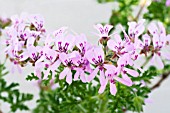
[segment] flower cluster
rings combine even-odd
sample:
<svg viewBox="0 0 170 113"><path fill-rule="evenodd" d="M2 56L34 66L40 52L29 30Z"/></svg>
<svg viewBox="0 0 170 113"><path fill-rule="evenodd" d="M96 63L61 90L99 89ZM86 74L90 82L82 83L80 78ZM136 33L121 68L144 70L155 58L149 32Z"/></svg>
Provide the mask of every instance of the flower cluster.
<svg viewBox="0 0 170 113"><path fill-rule="evenodd" d="M108 83L110 84L110 94L115 95L117 91L116 87L116 83L119 82L127 86L131 86L135 83L130 78L140 76L138 72L143 70L144 65L139 65L137 62L141 56L145 56L145 60L147 60L149 65L153 65L160 69L164 68L164 60L170 60L170 35L166 35L165 29L162 23L153 23L149 24L148 29L144 27L145 20L142 20L137 23L135 22L128 22L129 29L127 34L121 25L119 27L122 31L123 35L117 34L110 34L110 32L113 27L112 25L106 25L98 24L94 26L98 31L99 40L100 44L98 46L90 44L84 34L76 34L78 35L69 34L65 31L69 28L63 27L53 32L47 32L44 27L44 20L41 16L37 15L22 15L21 17L15 16L11 18L12 22L12 26L8 27L5 31L8 37L5 42L7 46L5 50L6 55L7 55L16 67L23 67L30 63L34 68L34 74L41 79L42 73L44 74L44 78L48 77L49 73L52 73L53 77L57 73L60 66L64 67L63 71L59 75L59 79L66 79L67 84L71 84L73 80L80 80L85 83L94 80L99 80L100 86L99 93L103 93ZM148 33L144 34L146 30L148 30Z"/></svg>

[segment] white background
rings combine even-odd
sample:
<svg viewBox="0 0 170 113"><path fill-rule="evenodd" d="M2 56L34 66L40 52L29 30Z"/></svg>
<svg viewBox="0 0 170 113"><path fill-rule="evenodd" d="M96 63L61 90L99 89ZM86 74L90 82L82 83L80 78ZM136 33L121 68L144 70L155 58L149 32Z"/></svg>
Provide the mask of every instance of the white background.
<svg viewBox="0 0 170 113"><path fill-rule="evenodd" d="M26 12L32 14L41 14L45 19L45 24L46 28L50 30L54 30L59 28L62 26L67 26L71 28L73 30L79 33L85 33L87 36L89 41L96 43L97 37L91 32L95 32L93 25L96 23L104 22L108 22L111 12L112 9L116 8L115 4L111 3L107 4L99 4L94 0L0 0L0 16L4 16L9 17L15 14L21 14L22 12ZM144 113L170 113L170 76L161 86L159 89L157 89L150 94L150 98L153 102L150 104L146 104L146 106L144 110ZM30 68L26 68L26 72L25 70L22 74L14 73L16 74L10 74L5 78L9 82L13 82L13 81L21 83L20 88L21 92L26 92L33 93L35 98L33 101L27 103L32 108L36 107L35 106L35 101L38 97L38 94L39 90L35 83L26 81L25 79L26 75L28 75L30 70L32 70L30 66ZM9 108L8 104L0 102L0 109L5 113L9 112ZM2 49L4 48L1 44L0 49L0 58L2 62L5 56ZM11 63L7 62L7 67L9 71L10 69L10 64ZM19 110L18 113L22 113ZM22 112L25 113L27 112Z"/></svg>

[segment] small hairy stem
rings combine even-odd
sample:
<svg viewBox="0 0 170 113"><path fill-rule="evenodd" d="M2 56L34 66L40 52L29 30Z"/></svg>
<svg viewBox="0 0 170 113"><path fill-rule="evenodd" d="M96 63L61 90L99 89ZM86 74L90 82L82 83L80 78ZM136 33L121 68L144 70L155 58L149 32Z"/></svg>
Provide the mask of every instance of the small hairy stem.
<svg viewBox="0 0 170 113"><path fill-rule="evenodd" d="M161 78L156 84L151 87L151 90L153 90L157 88L161 85L163 81L167 79L170 74L170 72L169 72L162 74L162 77Z"/></svg>
<svg viewBox="0 0 170 113"><path fill-rule="evenodd" d="M78 104L78 107L84 112L82 113L87 113L87 110L80 104Z"/></svg>
<svg viewBox="0 0 170 113"><path fill-rule="evenodd" d="M99 108L97 113L102 113L106 112L107 108L108 99L106 97L106 93L102 93L104 94L99 95Z"/></svg>
<svg viewBox="0 0 170 113"><path fill-rule="evenodd" d="M141 14L146 4L147 0L144 0L143 3L142 3L138 13L137 12L137 16L133 19L136 21L140 18L139 17Z"/></svg>
<svg viewBox="0 0 170 113"><path fill-rule="evenodd" d="M144 67L147 65L152 57L152 55L148 57L141 67L143 68Z"/></svg>

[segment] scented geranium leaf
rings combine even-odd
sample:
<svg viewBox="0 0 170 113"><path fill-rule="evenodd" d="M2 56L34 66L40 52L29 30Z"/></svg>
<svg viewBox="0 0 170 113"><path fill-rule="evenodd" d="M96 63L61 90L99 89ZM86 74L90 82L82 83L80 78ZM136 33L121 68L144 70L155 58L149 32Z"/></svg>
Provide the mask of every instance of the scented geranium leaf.
<svg viewBox="0 0 170 113"><path fill-rule="evenodd" d="M15 88L13 87L19 86L19 83L11 83L7 88L6 86L7 91L9 89Z"/></svg>
<svg viewBox="0 0 170 113"><path fill-rule="evenodd" d="M150 82L150 80L154 78L156 76L160 75L160 74L157 69L153 66L150 67L150 68L141 75L137 77L133 77L132 80L135 81L141 81L142 80L146 82Z"/></svg>
<svg viewBox="0 0 170 113"><path fill-rule="evenodd" d="M13 82L9 84L6 81L3 77L5 76L4 72L8 73L6 72L9 72L4 69L6 69L4 65L2 64L0 64L0 74L1 72L0 81L0 100L9 104L11 109L11 112L16 112L18 110L29 110L29 107L24 103L31 100L32 100L33 96L32 94L22 93L18 90L19 83L15 83Z"/></svg>
<svg viewBox="0 0 170 113"><path fill-rule="evenodd" d="M42 84L46 86L48 86L49 85L51 80L52 80L52 71L50 69L50 72L47 78L48 79L42 79Z"/></svg>
<svg viewBox="0 0 170 113"><path fill-rule="evenodd" d="M137 112L139 112L139 113L143 111L143 107L142 106L144 103L144 99L142 97L138 96L137 96L132 100L134 101L134 105Z"/></svg>
<svg viewBox="0 0 170 113"><path fill-rule="evenodd" d="M35 75L33 74L35 73L31 73L31 75L28 75L26 79L27 81L38 80L39 78Z"/></svg>
<svg viewBox="0 0 170 113"><path fill-rule="evenodd" d="M1 78L0 81L0 100L4 100L2 101L6 102L10 104L10 107L12 112L16 112L18 109L21 110L29 110L29 109L25 104L26 101L28 101L32 100L33 96L34 95L30 94L20 93L18 89L17 90L17 86L19 86L19 84L17 83L12 83L9 85L8 86L5 80Z"/></svg>

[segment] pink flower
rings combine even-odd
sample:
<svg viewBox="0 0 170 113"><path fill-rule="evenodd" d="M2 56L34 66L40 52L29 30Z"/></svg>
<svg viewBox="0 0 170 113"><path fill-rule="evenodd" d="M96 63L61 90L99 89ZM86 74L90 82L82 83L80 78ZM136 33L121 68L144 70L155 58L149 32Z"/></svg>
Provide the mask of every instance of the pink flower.
<svg viewBox="0 0 170 113"><path fill-rule="evenodd" d="M99 77L100 83L102 86L104 83L105 78L104 71L104 50L103 52L102 48L98 47L94 47L86 52L85 56L91 64L95 65L96 66L95 68L88 77L88 81L90 81L94 79L98 72L100 73Z"/></svg>
<svg viewBox="0 0 170 113"><path fill-rule="evenodd" d="M86 47L88 47L87 44L87 39L85 35L83 34L79 35L77 35L75 39L76 39L76 45L80 51L80 52L83 57L85 53L88 48Z"/></svg>
<svg viewBox="0 0 170 113"><path fill-rule="evenodd" d="M11 73L13 73L17 70L19 73L22 73L21 67L19 63L20 62L13 60L15 61L11 61L11 66L12 64L11 69Z"/></svg>
<svg viewBox="0 0 170 113"><path fill-rule="evenodd" d="M139 23L133 22L128 22L128 27L129 25L128 31L129 37L133 39L137 38L143 33L145 29L144 24L145 20L143 19L138 22Z"/></svg>
<svg viewBox="0 0 170 113"><path fill-rule="evenodd" d="M75 69L74 68L73 60L76 60L77 58L77 52L75 51L71 52L73 53L68 54L64 53L60 53L59 58L60 56L61 61L65 67L63 71L60 73L59 78L60 79L64 79L66 76L66 82L69 84L73 83L72 82L72 74L71 70Z"/></svg>
<svg viewBox="0 0 170 113"><path fill-rule="evenodd" d="M44 59L43 56L43 52L42 47L38 46L34 47L36 46L31 46L25 50L20 56L20 61L23 61L29 58L33 61L31 62L35 62L39 60L40 61L42 61Z"/></svg>
<svg viewBox="0 0 170 113"><path fill-rule="evenodd" d="M128 31L128 35L120 24L120 27L122 30L124 34L125 39L127 43L133 43L134 47L136 47L138 43L138 39L139 41L138 37L143 33L145 29L144 24L145 20L143 19L138 22L139 23L133 22L128 22L128 27L129 25Z"/></svg>
<svg viewBox="0 0 170 113"><path fill-rule="evenodd" d="M55 39L55 43L56 49L58 52L62 52L66 53L69 51L67 50L72 50L72 49L75 45L75 37L72 35L66 35L68 36L60 37L56 37Z"/></svg>
<svg viewBox="0 0 170 113"><path fill-rule="evenodd" d="M105 83L103 86L102 84L99 90L99 93L103 93L105 89L108 82L109 80L110 86L110 92L112 95L116 95L117 89L115 84L116 82L117 81L123 84L128 86L132 86L132 81L128 78L127 80L126 76L123 76L123 78L121 78L118 76L117 69L114 65L105 64L105 66L104 66L106 70L105 74L106 76Z"/></svg>
<svg viewBox="0 0 170 113"><path fill-rule="evenodd" d="M102 38L108 38L109 36L109 34L110 30L114 27L111 25L106 24L104 27L102 24L98 24L94 26L99 32L98 36Z"/></svg>
<svg viewBox="0 0 170 113"><path fill-rule="evenodd" d="M85 72L87 72L91 73L92 71L92 69L90 67L90 62L84 57L82 57L80 53L76 52L75 51L76 55L76 58L72 60L73 62L73 64L75 64L74 70L76 70L76 72L74 76L74 80L79 80L79 76L81 80L83 82L87 82L87 78L85 74Z"/></svg>
<svg viewBox="0 0 170 113"><path fill-rule="evenodd" d="M108 39L107 45L109 49L113 50L116 54L118 56L120 56L126 53L130 50L131 50L131 46L132 46L134 45L127 46L125 45L127 45L126 42L127 41L123 41L120 36L121 35L116 34L115 36L114 34L114 39L112 40L113 39L109 40Z"/></svg>
<svg viewBox="0 0 170 113"><path fill-rule="evenodd" d="M56 37L64 37L65 30L69 28L67 27L61 27L61 28L53 32L53 35Z"/></svg>
<svg viewBox="0 0 170 113"><path fill-rule="evenodd" d="M154 24L156 23L151 23L148 27L149 32L152 34L153 38L153 44L154 50L152 52L153 56L151 60L148 65L153 65L157 67L158 69L162 69L164 68L164 64L163 63L162 58L170 60L170 53L168 51L168 47L166 46L166 42L167 43L169 39L169 35L166 36L166 32L164 27L162 23L158 22L158 25Z"/></svg>
<svg viewBox="0 0 170 113"><path fill-rule="evenodd" d="M122 75L122 79L123 78L126 80L131 81L131 80L127 75L127 73L132 76L135 77L139 76L139 73L137 71L130 69L124 66L131 65L132 67L133 62L129 56L128 55L128 54L125 55L119 58L118 62L117 63L118 67L117 65L117 73Z"/></svg>
<svg viewBox="0 0 170 113"><path fill-rule="evenodd" d="M144 55L147 56L147 53L150 52L151 37L147 34L145 34L142 36L143 42L140 40L138 40L138 44L137 49L138 47L141 51L141 53L142 53L146 54Z"/></svg>
<svg viewBox="0 0 170 113"><path fill-rule="evenodd" d="M46 46L43 48L44 58L44 67L48 69L46 70L44 70L44 77L47 78L51 70L53 76L51 77L55 77L54 76L56 72L55 72L58 68L60 66L61 62L58 58L59 57L58 52L57 52L54 50Z"/></svg>
<svg viewBox="0 0 170 113"><path fill-rule="evenodd" d="M17 15L15 15L11 17L12 23L14 28L17 28L18 25L22 23L29 22L27 21L28 19L27 20L28 16L26 13L22 13L20 16L20 17Z"/></svg>
<svg viewBox="0 0 170 113"><path fill-rule="evenodd" d="M40 31L43 30L44 24L44 18L40 15L36 15L38 14L34 15L30 15L29 19L31 24L36 28L36 31Z"/></svg>

